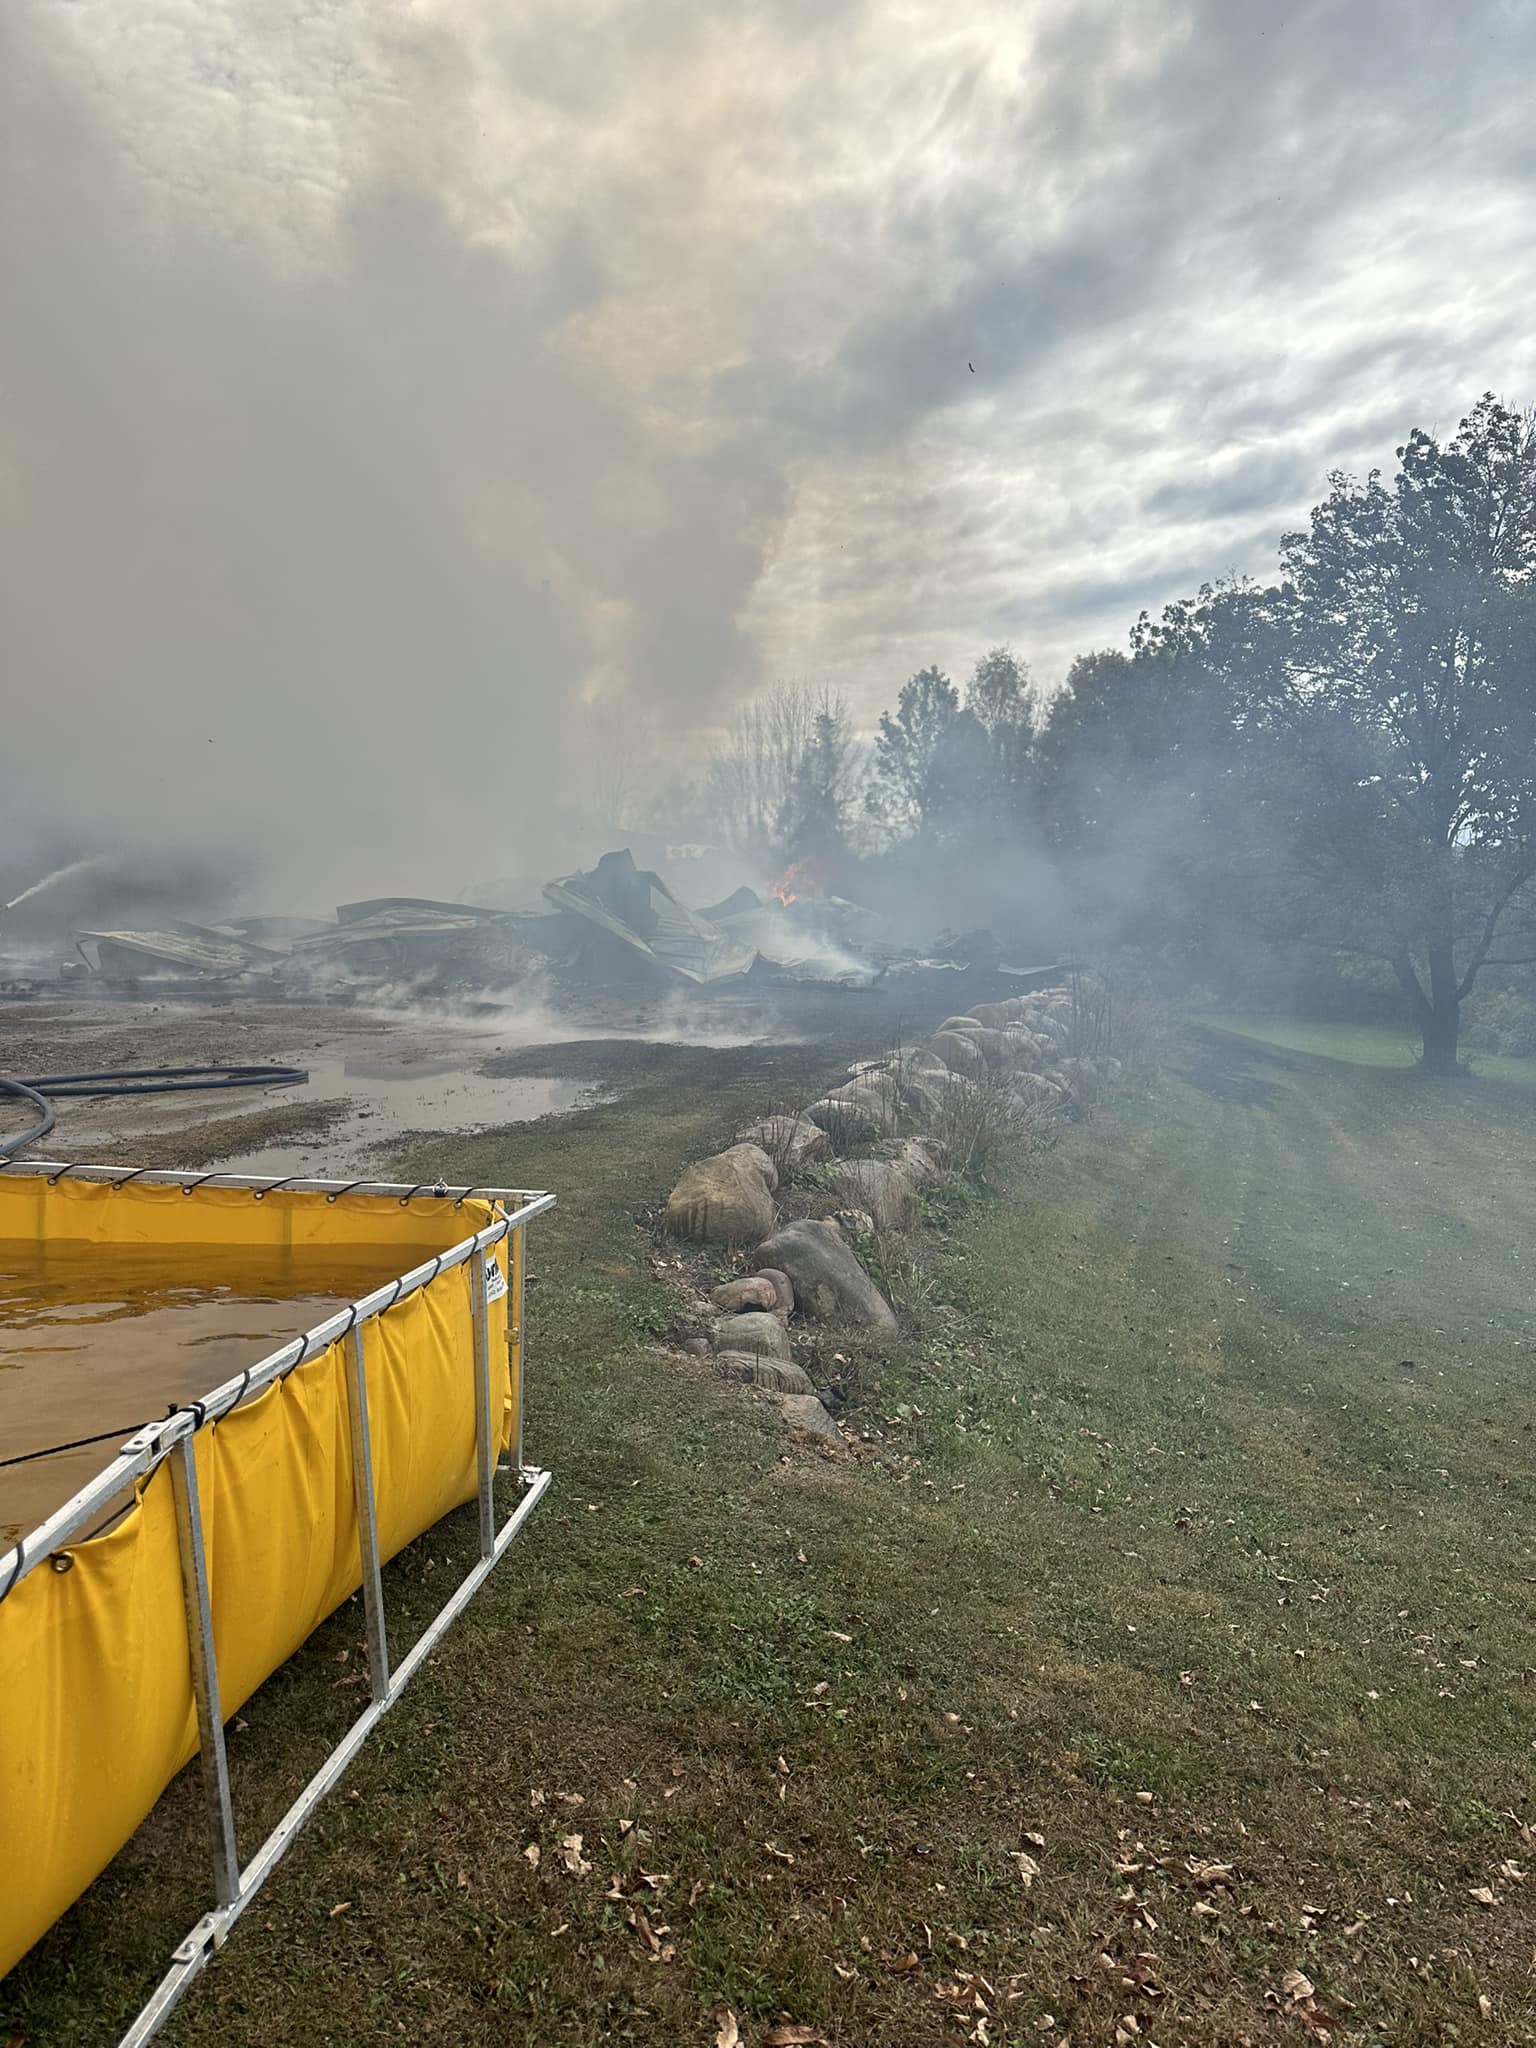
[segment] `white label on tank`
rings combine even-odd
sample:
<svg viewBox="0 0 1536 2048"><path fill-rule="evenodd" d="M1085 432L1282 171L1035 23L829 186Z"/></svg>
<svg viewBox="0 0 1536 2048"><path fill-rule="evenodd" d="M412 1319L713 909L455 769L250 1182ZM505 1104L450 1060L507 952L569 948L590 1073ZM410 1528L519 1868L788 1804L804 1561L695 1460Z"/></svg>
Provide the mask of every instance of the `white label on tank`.
<svg viewBox="0 0 1536 2048"><path fill-rule="evenodd" d="M487 1255L485 1263L485 1286L487 1304L492 1303L504 1297L508 1291L508 1283L494 1255Z"/></svg>

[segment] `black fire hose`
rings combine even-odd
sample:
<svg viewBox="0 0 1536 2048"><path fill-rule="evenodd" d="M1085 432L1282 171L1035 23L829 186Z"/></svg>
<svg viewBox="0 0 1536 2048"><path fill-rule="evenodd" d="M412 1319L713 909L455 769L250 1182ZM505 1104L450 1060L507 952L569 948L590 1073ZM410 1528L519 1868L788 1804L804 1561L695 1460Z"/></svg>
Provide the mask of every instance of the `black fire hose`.
<svg viewBox="0 0 1536 2048"><path fill-rule="evenodd" d="M0 1138L0 1157L8 1156L47 1135L54 1128L55 1116L51 1103L36 1089L27 1083L0 1076L0 1091L18 1098L30 1104L41 1113L39 1121L20 1135L7 1138Z"/></svg>
<svg viewBox="0 0 1536 2048"><path fill-rule="evenodd" d="M127 1097L215 1089L304 1085L310 1077L307 1070L280 1064L172 1067L59 1075L22 1080L0 1076L0 1090L26 1101L40 1112L40 1121L20 1135L0 1138L0 1157L10 1156L47 1135L56 1123L51 1101L71 1097Z"/></svg>

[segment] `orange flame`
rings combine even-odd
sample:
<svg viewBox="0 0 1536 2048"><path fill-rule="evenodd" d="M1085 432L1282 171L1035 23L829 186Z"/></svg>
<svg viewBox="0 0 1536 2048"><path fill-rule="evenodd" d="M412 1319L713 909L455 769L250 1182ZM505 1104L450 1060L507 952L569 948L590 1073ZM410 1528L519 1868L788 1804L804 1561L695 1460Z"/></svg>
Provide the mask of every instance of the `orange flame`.
<svg viewBox="0 0 1536 2048"><path fill-rule="evenodd" d="M797 901L802 893L813 894L824 894L822 879L815 863L808 859L793 864L778 878L769 884L767 893L781 904L787 906Z"/></svg>

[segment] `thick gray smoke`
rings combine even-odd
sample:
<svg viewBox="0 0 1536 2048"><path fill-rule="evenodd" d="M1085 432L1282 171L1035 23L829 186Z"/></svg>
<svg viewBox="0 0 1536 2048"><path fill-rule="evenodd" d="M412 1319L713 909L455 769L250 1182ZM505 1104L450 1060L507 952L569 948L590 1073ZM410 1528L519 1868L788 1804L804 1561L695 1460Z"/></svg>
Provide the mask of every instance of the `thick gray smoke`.
<svg viewBox="0 0 1536 2048"><path fill-rule="evenodd" d="M8 192L0 257L7 304L0 367L6 810L13 843L29 810L54 825L62 811L93 842L209 843L236 851L324 905L349 888L451 886L514 867L513 851L559 830L619 719L644 714L662 739L712 715L722 690L751 685L755 671L734 619L755 578L781 491L771 470L730 444L693 449L654 433L561 343L599 296L602 282L578 237L512 262L467 238L429 195L378 170L340 209L322 268L294 259L284 272L254 232L233 239L200 210L166 216L49 53L13 23L3 60Z"/></svg>
<svg viewBox="0 0 1536 2048"><path fill-rule="evenodd" d="M1403 419L1448 420L1469 389L1530 387L1536 309L1528 264L1527 7L1488 9L1474 37L1430 0L1264 6L1202 0L1128 11L1101 0L892 11L875 0L626 8L601 0L392 4L22 0L0 11L0 643L4 704L0 858L24 881L29 819L41 865L105 844L214 845L255 868L250 894L298 908L395 888L448 894L489 875L554 873L596 850L583 828L626 754L663 782L765 675L825 676L868 727L907 673L934 659L958 674L992 640L1013 639L1049 682L1080 647L1119 640L1134 613L1223 570L1262 565L1330 462L1382 460Z"/></svg>

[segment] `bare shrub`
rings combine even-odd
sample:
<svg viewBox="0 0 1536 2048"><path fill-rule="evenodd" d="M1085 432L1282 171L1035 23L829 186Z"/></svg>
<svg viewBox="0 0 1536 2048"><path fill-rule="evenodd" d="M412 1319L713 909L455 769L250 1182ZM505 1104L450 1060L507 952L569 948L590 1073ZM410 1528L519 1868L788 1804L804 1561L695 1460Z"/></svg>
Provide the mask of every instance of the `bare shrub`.
<svg viewBox="0 0 1536 2048"><path fill-rule="evenodd" d="M1042 1148L1050 1133L1050 1118L1043 1109L1027 1103L1014 1091L1010 1076L990 1071L974 1081L955 1076L941 1092L938 1107L928 1124L927 1136L934 1141L949 1172L985 1183L1027 1154Z"/></svg>
<svg viewBox="0 0 1536 2048"><path fill-rule="evenodd" d="M1089 965L1074 959L1069 970L1070 1009L1066 1050L1070 1056L1118 1059L1126 1070L1146 1075L1159 1065L1167 1034L1166 1009L1138 985L1134 966Z"/></svg>
<svg viewBox="0 0 1536 2048"><path fill-rule="evenodd" d="M888 1134L894 1135L910 1126L910 1093L907 1069L908 1052L898 1044L890 1047L879 1057L859 1064L850 1075L849 1083L879 1105L881 1123Z"/></svg>
<svg viewBox="0 0 1536 2048"><path fill-rule="evenodd" d="M1122 998L1115 1014L1113 1055L1121 1061L1126 1074L1141 1077L1151 1076L1164 1062L1170 1035L1170 1021L1167 1006L1152 997L1138 994Z"/></svg>
<svg viewBox="0 0 1536 2048"><path fill-rule="evenodd" d="M1115 1017L1114 984L1108 976L1086 967L1074 957L1069 970L1070 1013L1068 1019L1068 1054L1077 1058L1112 1055Z"/></svg>

